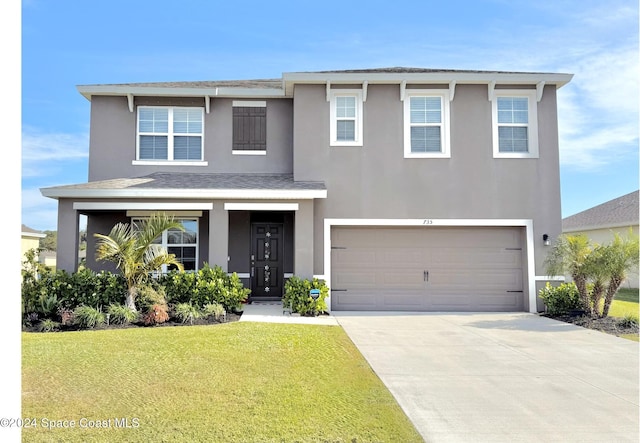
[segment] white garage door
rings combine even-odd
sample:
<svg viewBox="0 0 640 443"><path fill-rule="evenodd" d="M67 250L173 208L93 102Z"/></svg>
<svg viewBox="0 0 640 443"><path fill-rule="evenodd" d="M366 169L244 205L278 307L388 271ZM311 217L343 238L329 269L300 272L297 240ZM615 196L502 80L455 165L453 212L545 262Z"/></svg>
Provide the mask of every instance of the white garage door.
<svg viewBox="0 0 640 443"><path fill-rule="evenodd" d="M456 228L424 227L381 228L357 227L333 227L331 234L331 302L333 310L391 310L414 311L524 311L523 265L523 228L466 227Z"/></svg>

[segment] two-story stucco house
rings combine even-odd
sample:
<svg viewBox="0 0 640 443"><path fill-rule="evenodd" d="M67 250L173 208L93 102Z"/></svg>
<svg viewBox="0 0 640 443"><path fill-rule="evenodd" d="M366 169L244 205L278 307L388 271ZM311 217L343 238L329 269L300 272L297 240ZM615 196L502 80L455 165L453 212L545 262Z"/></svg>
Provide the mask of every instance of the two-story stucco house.
<svg viewBox="0 0 640 443"><path fill-rule="evenodd" d="M87 265L95 270L105 266L92 258L93 233L107 233L116 222L127 222L161 211L172 213L183 222L186 232L166 232L161 242L184 263L186 269L196 269L206 262L239 274L251 291L253 300L281 298L285 279L292 275L325 278L331 289L329 304L331 310L471 311L542 311L536 292L544 283L545 238L552 240L562 232L558 148L557 90L571 80L571 74L386 68L342 71L284 73L280 80L257 80L100 85L79 86L79 92L91 102L89 182L42 189L44 195L58 200L58 268L76 270L79 215L87 215L88 244Z"/></svg>

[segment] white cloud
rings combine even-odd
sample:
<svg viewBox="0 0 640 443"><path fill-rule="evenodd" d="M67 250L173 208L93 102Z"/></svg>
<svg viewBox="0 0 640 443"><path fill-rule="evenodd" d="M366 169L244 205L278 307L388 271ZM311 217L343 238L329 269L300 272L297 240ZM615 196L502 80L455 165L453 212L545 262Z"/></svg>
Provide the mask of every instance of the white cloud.
<svg viewBox="0 0 640 443"><path fill-rule="evenodd" d="M41 195L39 189L22 189L22 222L33 229L42 230L57 230L57 201L53 199L47 198Z"/></svg>
<svg viewBox="0 0 640 443"><path fill-rule="evenodd" d="M28 177L52 175L57 169L56 163L71 160L82 160L88 158L89 137L87 133L76 134L54 133L46 133L32 127L24 126L22 134L22 173L23 177Z"/></svg>

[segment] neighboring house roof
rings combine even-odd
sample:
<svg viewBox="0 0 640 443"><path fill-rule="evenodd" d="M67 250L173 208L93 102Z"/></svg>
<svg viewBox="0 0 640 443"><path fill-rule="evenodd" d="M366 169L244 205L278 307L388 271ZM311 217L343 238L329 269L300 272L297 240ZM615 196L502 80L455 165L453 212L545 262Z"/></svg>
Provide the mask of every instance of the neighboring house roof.
<svg viewBox="0 0 640 443"><path fill-rule="evenodd" d="M21 235L22 237L35 238L45 238L46 234L43 233L27 226L23 224L21 226Z"/></svg>
<svg viewBox="0 0 640 443"><path fill-rule="evenodd" d="M292 97L294 84L342 83L344 84L357 83L401 84L407 82L418 84L447 84L454 88L456 83L481 84L493 85L497 84L528 85L542 87L546 84L552 84L559 88L568 83L574 75L559 73L435 69L404 67L386 67L384 68L284 73L281 79L261 79L210 81L192 81L83 85L77 87L80 93L90 100L95 95L104 95L129 96L131 108L134 96L199 96L208 99L218 97Z"/></svg>
<svg viewBox="0 0 640 443"><path fill-rule="evenodd" d="M326 198L326 185L322 182L309 182L293 181L293 174L270 174L192 173L171 173L157 172L143 177L114 179L40 189L44 196L54 198L110 198L114 197L135 198L297 198Z"/></svg>
<svg viewBox="0 0 640 443"><path fill-rule="evenodd" d="M587 230L630 226L639 224L640 211L639 202L639 191L635 191L563 219L563 232L573 232Z"/></svg>

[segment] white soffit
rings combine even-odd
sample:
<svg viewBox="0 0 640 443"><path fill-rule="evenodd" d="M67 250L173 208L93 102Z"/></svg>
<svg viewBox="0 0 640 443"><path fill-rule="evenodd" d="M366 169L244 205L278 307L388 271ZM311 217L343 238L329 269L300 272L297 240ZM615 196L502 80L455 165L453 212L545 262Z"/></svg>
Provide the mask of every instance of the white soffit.
<svg viewBox="0 0 640 443"><path fill-rule="evenodd" d="M231 210L261 211L296 211L300 208L298 203L224 203L224 210L230 211Z"/></svg>
<svg viewBox="0 0 640 443"><path fill-rule="evenodd" d="M185 210L190 211L213 210L213 203L193 203L171 202L162 203L144 202L73 202L73 210L100 210L155 211L162 211L169 210L178 211Z"/></svg>

